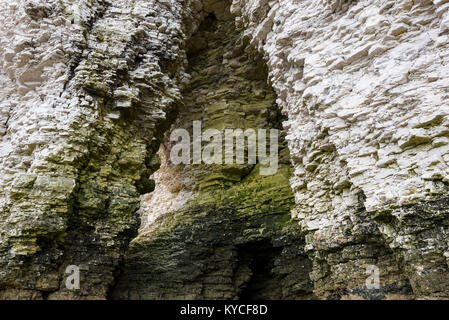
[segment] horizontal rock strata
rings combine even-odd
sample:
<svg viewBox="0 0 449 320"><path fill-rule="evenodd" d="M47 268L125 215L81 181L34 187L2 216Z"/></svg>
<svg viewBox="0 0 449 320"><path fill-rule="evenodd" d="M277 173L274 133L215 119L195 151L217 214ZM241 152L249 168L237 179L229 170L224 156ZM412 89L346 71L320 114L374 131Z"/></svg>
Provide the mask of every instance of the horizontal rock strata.
<svg viewBox="0 0 449 320"><path fill-rule="evenodd" d="M338 0L138 0L132 1L0 0L0 259L0 299L204 299L416 299L449 298L449 211L448 202L449 146L448 68L449 0L408 1ZM179 127L192 131L193 120L201 120L204 128L278 129L280 133L279 170L272 176L260 176L261 163L244 165L175 165L168 160L173 147L169 134ZM79 266L82 282L79 291L66 289L67 266ZM379 286L369 287L366 282L373 268L379 271Z"/></svg>

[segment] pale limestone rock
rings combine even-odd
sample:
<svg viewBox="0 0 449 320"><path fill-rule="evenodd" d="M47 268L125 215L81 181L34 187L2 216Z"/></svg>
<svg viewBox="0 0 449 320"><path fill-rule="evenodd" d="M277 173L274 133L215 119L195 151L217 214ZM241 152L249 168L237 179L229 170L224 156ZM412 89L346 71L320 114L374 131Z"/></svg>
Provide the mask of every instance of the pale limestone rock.
<svg viewBox="0 0 449 320"><path fill-rule="evenodd" d="M182 99L181 92L193 76L186 73L186 42L197 29L201 20L212 11L221 19L235 18L235 25L246 34L243 38L264 57L269 70L269 81L279 97L277 102L288 120L284 122L294 171L291 183L296 202L292 215L299 223L306 236L306 248L314 265L311 275L317 295L324 298L364 297L365 266L371 264L378 265L383 278L382 296L449 297L448 249L449 99L448 39L449 31L449 0L408 1L278 0L234 0L229 11L219 0L84 1L0 0L0 284L9 290L0 295L40 298L42 292L51 293L50 298L74 298L71 294L60 290L64 268L69 263L86 263L94 267L87 283L104 282L104 287L83 291L81 297L105 297L124 249L137 228L135 219L140 193L149 192L142 181L154 170L149 163L157 148L165 122L171 122L171 111ZM167 211L181 208L193 196L188 187L183 194L167 187L167 178L156 173L156 193L142 198L143 225L150 223ZM224 56L223 63L237 69L241 66L232 53ZM84 227L78 231L91 238L79 238L76 219L82 219ZM23 265L22 259L33 257L42 263ZM180 183L189 184L181 174L175 177ZM201 99L211 98L205 88ZM205 44L197 42L197 50ZM214 74L213 67L205 73Z"/></svg>
<svg viewBox="0 0 449 320"><path fill-rule="evenodd" d="M329 248L335 244L336 236L348 239L357 234L355 227L360 206L374 217L386 211L399 222L393 233L390 226L371 222L394 251L398 260L408 265L406 271L416 295L447 295L447 280L438 288L422 288L421 284L427 281L425 275L421 278L412 276L420 265L421 259L447 277L448 265L425 257L431 254L441 258L447 250L447 226L437 226L441 220L447 221L446 211L442 211L434 221L431 214L422 217L423 230L417 240L410 239L407 214L415 204L447 198L449 169L447 159L449 149L446 142L449 125L448 86L449 69L445 67L448 62L447 20L449 5L448 1L283 1L233 0L233 11L241 16L238 23L247 33L253 44L265 57L270 71L270 79L278 95L278 102L289 119L285 123L295 174L292 183L296 198L297 207L294 212L307 235L312 257L323 259L320 247L322 240ZM347 229L340 224L347 219L354 221L354 227ZM438 242L436 246L425 244L432 240Z"/></svg>
<svg viewBox="0 0 449 320"><path fill-rule="evenodd" d="M183 50L186 35L185 18L189 18L189 28L193 28L202 15L189 1L184 6L176 1L54 1L32 0L11 1L1 0L0 6L0 288L27 289L45 292L49 298L105 298L122 255L137 228L137 211L140 194L148 191L148 177L152 172L148 164L157 149L158 128L171 116L179 100L184 78L185 54ZM90 266L84 275L85 285L81 291L71 292L64 289L64 269L71 264Z"/></svg>

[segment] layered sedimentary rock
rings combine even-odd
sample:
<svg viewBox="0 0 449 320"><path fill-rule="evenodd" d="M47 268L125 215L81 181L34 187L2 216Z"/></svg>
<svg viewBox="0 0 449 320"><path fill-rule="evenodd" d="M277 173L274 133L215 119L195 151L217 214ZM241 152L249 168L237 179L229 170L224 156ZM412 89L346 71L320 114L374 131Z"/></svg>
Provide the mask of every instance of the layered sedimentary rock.
<svg viewBox="0 0 449 320"><path fill-rule="evenodd" d="M125 248L135 235L139 222L137 213L140 195L151 191L154 186L148 178L153 169L152 158L159 146L160 137L178 102L184 75L183 35L182 20L184 15L193 16L179 5L156 1L17 1L1 1L0 90L1 103L0 170L0 296L6 298L105 298ZM65 269L69 264L81 268L81 290L69 291L64 288Z"/></svg>
<svg viewBox="0 0 449 320"><path fill-rule="evenodd" d="M126 255L123 271L111 296L115 299L305 299L312 298L311 263L304 251L304 238L297 223L290 220L290 212L294 205L294 199L289 183L292 172L285 140L280 136L280 156L278 171L272 175L261 175L260 164L212 164L174 165L169 157L178 141L172 141L170 131L160 146L161 167L154 175L156 190L142 199L142 227L137 238L133 240ZM173 126L173 130L184 128L193 135L193 121L201 121L203 133L210 129L217 129L224 134L227 129L280 129L281 119L273 90L267 85L266 68L258 57L253 55L241 33L236 30L231 15L222 15L214 9L202 22L197 33L189 40L188 52L190 83L182 93L184 103ZM223 161L225 148L219 158Z"/></svg>
<svg viewBox="0 0 449 320"><path fill-rule="evenodd" d="M233 12L240 16L238 24L247 31L253 45L264 55L270 70L270 79L279 97L278 103L289 119L284 124L288 134L287 138L295 171L292 183L297 205L293 212L306 234L306 250L313 260L314 266L311 276L315 284L315 292L321 297L348 297L365 295L366 264L376 265L380 268L381 287L378 293L382 297L397 293L418 298L448 297L448 217L447 213L448 167L448 63L449 2L443 1L234 1Z"/></svg>
<svg viewBox="0 0 449 320"><path fill-rule="evenodd" d="M449 297L448 176L449 171L448 86L449 1L445 0L408 1L266 0L198 0L74 1L0 1L0 298L38 299L43 298L246 298L323 299L442 298ZM259 174L260 165L175 165L170 162L170 133L177 128L191 129L193 119L202 121L203 129L256 128L282 130L278 172L266 177ZM65 268L71 264L81 267L81 289L65 289ZM371 266L379 269L381 287L367 288L367 270Z"/></svg>

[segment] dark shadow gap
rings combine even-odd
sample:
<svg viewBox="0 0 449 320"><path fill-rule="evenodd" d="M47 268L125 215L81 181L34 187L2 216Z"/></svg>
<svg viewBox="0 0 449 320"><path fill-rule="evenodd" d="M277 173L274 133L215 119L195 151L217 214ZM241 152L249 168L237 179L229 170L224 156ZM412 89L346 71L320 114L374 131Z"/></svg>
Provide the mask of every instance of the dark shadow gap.
<svg viewBox="0 0 449 320"><path fill-rule="evenodd" d="M250 271L250 278L240 294L240 300L246 300L282 299L282 292L278 282L272 272L275 265L276 258L281 254L282 248L274 248L270 241L265 240L257 242L250 243L239 246L238 251L239 260L241 264L246 264Z"/></svg>

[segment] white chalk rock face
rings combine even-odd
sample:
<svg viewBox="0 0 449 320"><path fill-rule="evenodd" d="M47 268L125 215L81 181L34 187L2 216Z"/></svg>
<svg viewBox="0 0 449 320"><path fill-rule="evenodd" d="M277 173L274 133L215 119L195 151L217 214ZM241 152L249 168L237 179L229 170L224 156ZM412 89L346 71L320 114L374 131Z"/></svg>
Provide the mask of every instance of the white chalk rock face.
<svg viewBox="0 0 449 320"><path fill-rule="evenodd" d="M278 102L289 119L284 123L295 172L291 182L298 205L293 213L307 234L308 247L317 264L315 280L324 284L326 280L339 279L347 284L347 273L364 270L361 265L349 266L355 260L371 260L374 265L383 263L373 255L361 253L337 260L330 257L332 250L353 250L363 243L384 241L394 253L399 269L403 269L416 296L448 295L448 245L449 121L449 74L448 1L301 1L233 0L233 11L241 17L238 22L247 32L253 44L265 57L270 70L270 79L278 95ZM324 289L319 292L325 295L336 288ZM390 270L379 270L389 277Z"/></svg>
<svg viewBox="0 0 449 320"><path fill-rule="evenodd" d="M175 1L60 1L28 0L14 1L0 0L0 261L0 298L104 298L113 282L113 277L125 249L138 227L137 211L141 194L151 191L152 158L158 148L159 127L164 126L179 100L184 76L185 55L182 49L185 35L195 23L196 11ZM69 291L64 287L65 267L75 265L83 270L85 286L78 291ZM183 21L188 16L191 22L188 29L184 27Z"/></svg>

